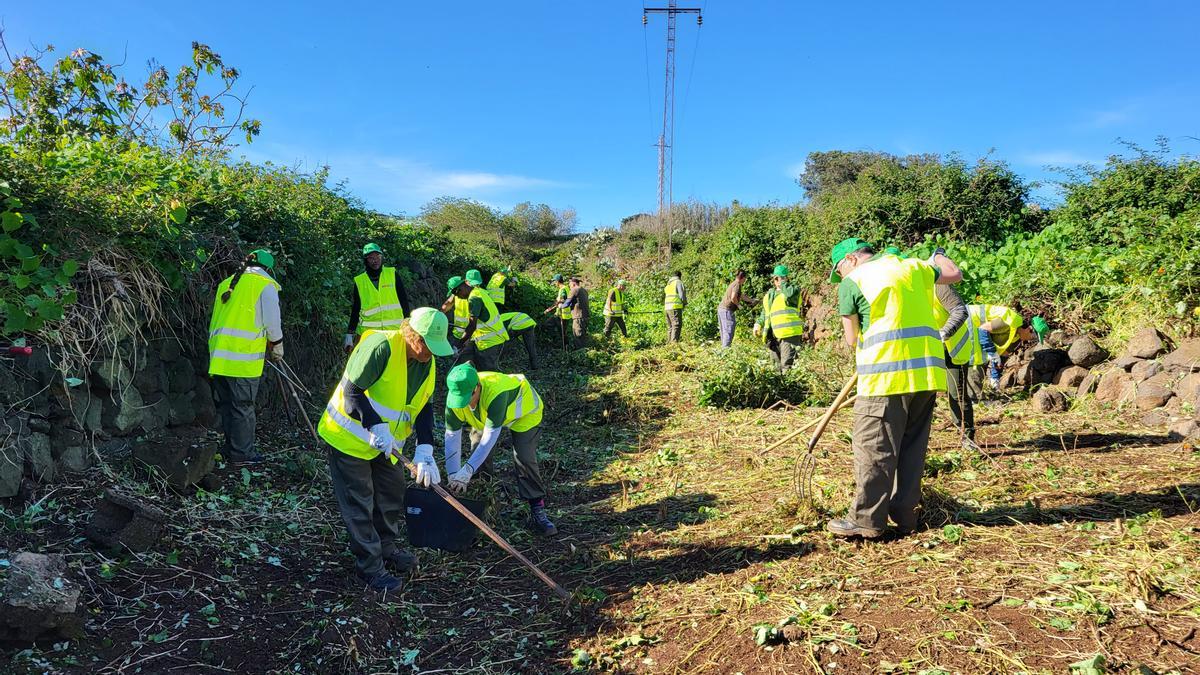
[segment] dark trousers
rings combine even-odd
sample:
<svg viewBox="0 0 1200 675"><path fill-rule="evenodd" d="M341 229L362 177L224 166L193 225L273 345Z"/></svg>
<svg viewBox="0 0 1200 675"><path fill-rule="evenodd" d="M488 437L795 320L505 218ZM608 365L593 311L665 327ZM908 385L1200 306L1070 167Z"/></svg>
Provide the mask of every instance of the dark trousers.
<svg viewBox="0 0 1200 675"><path fill-rule="evenodd" d="M509 331L510 338L509 342L504 344L510 344L515 340L519 339L523 345L528 358L530 371L538 369L538 363L536 339L536 332L535 328L531 327L517 331Z"/></svg>
<svg viewBox="0 0 1200 675"><path fill-rule="evenodd" d="M499 360L502 344L493 346L486 349L479 349L475 343L471 343L469 359L479 372L499 372Z"/></svg>
<svg viewBox="0 0 1200 675"><path fill-rule="evenodd" d="M796 354L802 343L802 338L798 336L778 339L772 334L767 336L767 345L774 364L779 372L785 372L793 366Z"/></svg>
<svg viewBox="0 0 1200 675"><path fill-rule="evenodd" d="M213 375L211 379L214 401L225 437L222 454L227 461L240 461L255 455L255 441L256 419L255 403L261 377L247 378Z"/></svg>
<svg viewBox="0 0 1200 675"><path fill-rule="evenodd" d="M674 309L672 310L665 310L667 325L667 342L670 343L679 341L681 336L682 316L683 309Z"/></svg>
<svg viewBox="0 0 1200 675"><path fill-rule="evenodd" d="M518 494L525 500L535 500L544 498L547 493L540 472L537 456L537 446L541 431L540 425L529 430L520 432L510 430L513 446L513 454L517 477ZM481 468L490 472L492 468L492 459L495 455L499 445L498 440L488 459ZM482 436L480 432L472 430L470 436L472 452Z"/></svg>
<svg viewBox="0 0 1200 675"><path fill-rule="evenodd" d="M382 454L371 460L357 458L330 447L328 451L329 468L335 499L349 535L350 547L356 559L356 569L363 575L370 576L382 571L385 558L396 549L396 542L403 513L403 502L406 480L403 464L394 465Z"/></svg>
<svg viewBox="0 0 1200 675"><path fill-rule="evenodd" d="M618 327L622 335L627 338L628 336L625 321L623 315L605 315L605 322L603 334L606 338L609 337L612 331L613 327Z"/></svg>
<svg viewBox="0 0 1200 675"><path fill-rule="evenodd" d="M923 474L936 395L933 391L885 396L858 396L854 408L853 445L856 491L847 517L860 527L883 531L889 518L901 529L914 529L917 521L916 508L920 502L920 487Z"/></svg>
<svg viewBox="0 0 1200 675"><path fill-rule="evenodd" d="M975 439L975 423L973 411L973 400L978 400L981 393L982 381L978 371L969 365L953 366L947 356L948 394L948 402L954 423L963 430L964 437L971 440Z"/></svg>

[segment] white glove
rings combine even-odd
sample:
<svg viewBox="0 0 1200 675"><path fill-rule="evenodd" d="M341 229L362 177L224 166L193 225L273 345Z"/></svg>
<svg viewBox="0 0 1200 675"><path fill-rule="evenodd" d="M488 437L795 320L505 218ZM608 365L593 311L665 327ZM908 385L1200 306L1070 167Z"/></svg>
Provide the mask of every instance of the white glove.
<svg viewBox="0 0 1200 675"><path fill-rule="evenodd" d="M421 444L416 447L413 460L416 467L416 472L415 479L416 483L426 488L434 484L439 484L441 481L440 473L436 463L433 457L433 446L430 444Z"/></svg>
<svg viewBox="0 0 1200 675"><path fill-rule="evenodd" d="M369 443L372 448L390 457L394 452L394 437L387 423L382 423L371 426L369 430L370 434L370 439Z"/></svg>
<svg viewBox="0 0 1200 675"><path fill-rule="evenodd" d="M355 336L351 333L346 333L344 339L344 349L348 352L353 348L355 341Z"/></svg>
<svg viewBox="0 0 1200 675"><path fill-rule="evenodd" d="M759 324L756 323L753 327L753 335L756 337L760 336L762 330Z"/></svg>
<svg viewBox="0 0 1200 675"><path fill-rule="evenodd" d="M474 471L469 463L464 463L460 469L449 477L449 485L452 491L459 493L464 492L473 475Z"/></svg>
<svg viewBox="0 0 1200 675"><path fill-rule="evenodd" d="M269 356L273 362L282 362L284 358L284 349L282 341L272 344L270 349Z"/></svg>

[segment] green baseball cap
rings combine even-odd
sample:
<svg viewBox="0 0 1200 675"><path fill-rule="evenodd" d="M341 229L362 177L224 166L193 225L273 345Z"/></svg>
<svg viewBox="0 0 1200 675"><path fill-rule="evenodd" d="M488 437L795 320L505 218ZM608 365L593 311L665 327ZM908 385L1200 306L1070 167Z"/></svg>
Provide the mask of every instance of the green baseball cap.
<svg viewBox="0 0 1200 675"><path fill-rule="evenodd" d="M365 245L362 250L362 254L364 257L372 252L376 252L382 255L383 251L381 247L377 244L372 242Z"/></svg>
<svg viewBox="0 0 1200 675"><path fill-rule="evenodd" d="M504 275L509 275L511 274L511 270L509 266L506 266L501 269L501 273L506 274Z"/></svg>
<svg viewBox="0 0 1200 675"><path fill-rule="evenodd" d="M886 254L893 255L899 257L904 257L901 251L898 247L894 246L889 246L882 251Z"/></svg>
<svg viewBox="0 0 1200 675"><path fill-rule="evenodd" d="M464 281L461 276L452 276L447 282L447 287L450 292L452 292L461 285Z"/></svg>
<svg viewBox="0 0 1200 675"><path fill-rule="evenodd" d="M475 269L467 270L465 277L468 283L474 286L479 286L483 284L482 276L479 270Z"/></svg>
<svg viewBox="0 0 1200 675"><path fill-rule="evenodd" d="M857 237L852 237L843 240L837 244L832 248L830 257L832 266L829 278L830 283L838 283L842 280L841 276L837 273L837 265L848 255L865 247L871 246L868 242Z"/></svg>
<svg viewBox="0 0 1200 675"><path fill-rule="evenodd" d="M563 278L561 274L554 274L551 279L552 282L562 282Z"/></svg>
<svg viewBox="0 0 1200 675"><path fill-rule="evenodd" d="M789 268L783 264L779 264L774 267L773 276L780 277L788 277L790 273Z"/></svg>
<svg viewBox="0 0 1200 675"><path fill-rule="evenodd" d="M267 249L257 249L251 252L258 264L269 270L274 268L275 260L273 255Z"/></svg>
<svg viewBox="0 0 1200 675"><path fill-rule="evenodd" d="M444 313L428 306L415 309L409 319L410 325L418 335L422 337L426 345L435 356L447 357L453 355L453 350L447 340L448 321Z"/></svg>
<svg viewBox="0 0 1200 675"><path fill-rule="evenodd" d="M474 366L469 363L463 363L449 370L446 380L447 390L446 407L452 409L461 409L469 406L475 388L479 382L478 374Z"/></svg>
<svg viewBox="0 0 1200 675"><path fill-rule="evenodd" d="M1040 337L1044 337L1049 331L1049 326L1046 320L1040 316L1034 316L1031 321L1031 326L1035 332Z"/></svg>

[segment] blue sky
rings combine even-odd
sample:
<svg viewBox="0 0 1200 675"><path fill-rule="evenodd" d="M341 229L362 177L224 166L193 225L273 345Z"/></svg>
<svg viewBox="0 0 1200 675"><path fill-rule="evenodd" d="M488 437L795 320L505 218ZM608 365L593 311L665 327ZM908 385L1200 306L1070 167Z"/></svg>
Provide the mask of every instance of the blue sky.
<svg viewBox="0 0 1200 675"><path fill-rule="evenodd" d="M151 56L174 68L189 58L192 39L207 43L253 85L249 112L264 121L261 139L239 150L248 157L312 169L325 164L372 208L413 214L428 200L443 195L471 197L502 209L524 200L577 208L582 229L616 224L622 216L656 208L656 141L661 123L664 22L654 15L643 28L640 1L432 2L298 2L285 3L17 2L0 5L10 49L52 42L61 53L81 46L116 62L126 57L131 81ZM675 200L793 202L803 197L794 179L808 151L828 149L952 153L971 159L990 152L1033 181L1052 177L1044 167L1103 161L1121 138L1150 147L1158 134L1169 137L1176 153L1200 154L1200 93L1200 65L1196 45L1200 3L1187 1L825 3L698 0L705 10L702 28L685 16L678 21Z"/></svg>

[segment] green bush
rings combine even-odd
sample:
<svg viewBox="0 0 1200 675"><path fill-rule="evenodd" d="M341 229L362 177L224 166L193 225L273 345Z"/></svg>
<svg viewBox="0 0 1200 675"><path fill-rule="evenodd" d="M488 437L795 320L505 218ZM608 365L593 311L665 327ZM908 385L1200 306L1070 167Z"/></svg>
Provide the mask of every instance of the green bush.
<svg viewBox="0 0 1200 675"><path fill-rule="evenodd" d="M810 374L801 369L795 369L781 374L775 367L764 350L745 345L738 345L704 362L701 367L700 380L701 386L698 402L702 405L720 408L752 408L769 406L780 400L797 405L811 405L812 391Z"/></svg>

